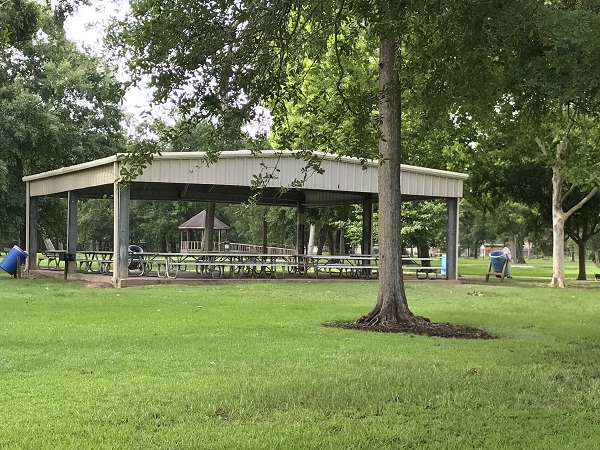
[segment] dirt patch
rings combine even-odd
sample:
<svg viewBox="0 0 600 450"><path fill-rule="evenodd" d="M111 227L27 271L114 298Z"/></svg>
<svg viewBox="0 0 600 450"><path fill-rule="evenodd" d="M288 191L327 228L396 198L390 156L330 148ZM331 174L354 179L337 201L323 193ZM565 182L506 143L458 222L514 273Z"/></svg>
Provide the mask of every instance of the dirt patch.
<svg viewBox="0 0 600 450"><path fill-rule="evenodd" d="M494 339L494 336L483 330L446 323L439 323L431 322L426 319L413 322L385 325L372 325L342 322L340 323L331 323L325 324L325 326L363 331L390 333L399 333L411 335L424 335L433 337L466 339Z"/></svg>

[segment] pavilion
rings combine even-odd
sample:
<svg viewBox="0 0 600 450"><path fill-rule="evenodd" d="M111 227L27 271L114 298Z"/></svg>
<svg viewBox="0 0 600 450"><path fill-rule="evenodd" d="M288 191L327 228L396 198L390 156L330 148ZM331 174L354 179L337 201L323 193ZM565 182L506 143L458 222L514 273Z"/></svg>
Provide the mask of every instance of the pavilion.
<svg viewBox="0 0 600 450"><path fill-rule="evenodd" d="M129 215L131 200L181 200L207 202L242 203L252 197L257 204L295 207L297 211L297 252L303 255L305 247L306 208L354 204L363 204L362 254L370 254L372 246L372 205L377 202L377 181L378 162L321 153L316 154L321 160L321 172L306 172L304 160L294 151L264 151L257 153L246 150L221 152L216 162L208 162L205 152L166 152L156 156L143 173L125 187L119 184L124 155L116 155L81 164L24 177L26 185L26 250L28 254L28 270L35 270L38 238L38 198L45 196L68 198L67 237L67 254L75 255L77 242L77 199L113 197L114 223L113 285L120 287L121 281L128 278ZM447 243L446 278L454 281L457 277L458 237L458 202L463 193L463 183L469 176L465 174L413 166L403 165L401 169L401 189L403 201L442 199L446 202Z"/></svg>

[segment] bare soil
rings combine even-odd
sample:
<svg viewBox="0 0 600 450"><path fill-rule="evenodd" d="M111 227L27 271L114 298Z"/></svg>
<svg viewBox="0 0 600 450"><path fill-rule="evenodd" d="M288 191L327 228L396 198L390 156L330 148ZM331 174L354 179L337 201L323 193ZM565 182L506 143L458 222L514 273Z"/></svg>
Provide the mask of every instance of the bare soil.
<svg viewBox="0 0 600 450"><path fill-rule="evenodd" d="M494 337L484 330L446 323L438 323L432 322L425 318L419 318L413 322L384 325L379 324L375 325L360 324L355 322L349 323L335 323L325 324L325 326L364 331L388 333L399 333L411 335L424 335L433 337L466 339L493 339Z"/></svg>

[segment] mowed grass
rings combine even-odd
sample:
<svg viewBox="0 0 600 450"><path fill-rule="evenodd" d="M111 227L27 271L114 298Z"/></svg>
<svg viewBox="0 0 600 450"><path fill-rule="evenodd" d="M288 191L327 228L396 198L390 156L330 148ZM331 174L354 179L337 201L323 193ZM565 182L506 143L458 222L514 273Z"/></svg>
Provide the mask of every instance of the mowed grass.
<svg viewBox="0 0 600 450"><path fill-rule="evenodd" d="M511 276L518 278L546 278L550 280L552 276L552 267L553 263L551 258L533 258L526 260L525 264L511 263ZM489 257L485 258L464 258L460 257L458 263L460 275L476 275L485 276L489 263ZM572 261L571 258L565 257L564 265L566 280L576 280L579 273L577 260ZM592 261L586 260L586 274L587 280L595 281L595 274L600 274L600 268L597 268Z"/></svg>
<svg viewBox="0 0 600 450"><path fill-rule="evenodd" d="M498 337L493 340L458 340L354 331L322 326L325 322L352 321L374 306L377 288L376 282L320 283L311 282L238 284L200 287L161 286L149 288L87 289L78 284L52 280L15 280L3 275L0 280L0 448L5 449L494 449L595 449L600 431L600 288L554 290L525 283L452 284L439 281L408 282L406 289L412 311L435 320L483 328Z"/></svg>

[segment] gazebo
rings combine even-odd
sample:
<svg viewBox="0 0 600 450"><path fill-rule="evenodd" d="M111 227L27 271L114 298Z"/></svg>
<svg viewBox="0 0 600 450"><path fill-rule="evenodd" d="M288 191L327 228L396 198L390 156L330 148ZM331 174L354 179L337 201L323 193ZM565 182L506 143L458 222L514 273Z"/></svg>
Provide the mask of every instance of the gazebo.
<svg viewBox="0 0 600 450"><path fill-rule="evenodd" d="M199 252L203 251L202 244L206 226L206 218L207 212L203 210L179 226L181 238L180 243L181 252ZM231 228L216 217L214 219L214 229L217 233L217 240L216 246L206 251L220 251L222 239L221 240L222 233ZM198 240L193 240L195 233ZM185 232L185 241L184 238L184 230Z"/></svg>

